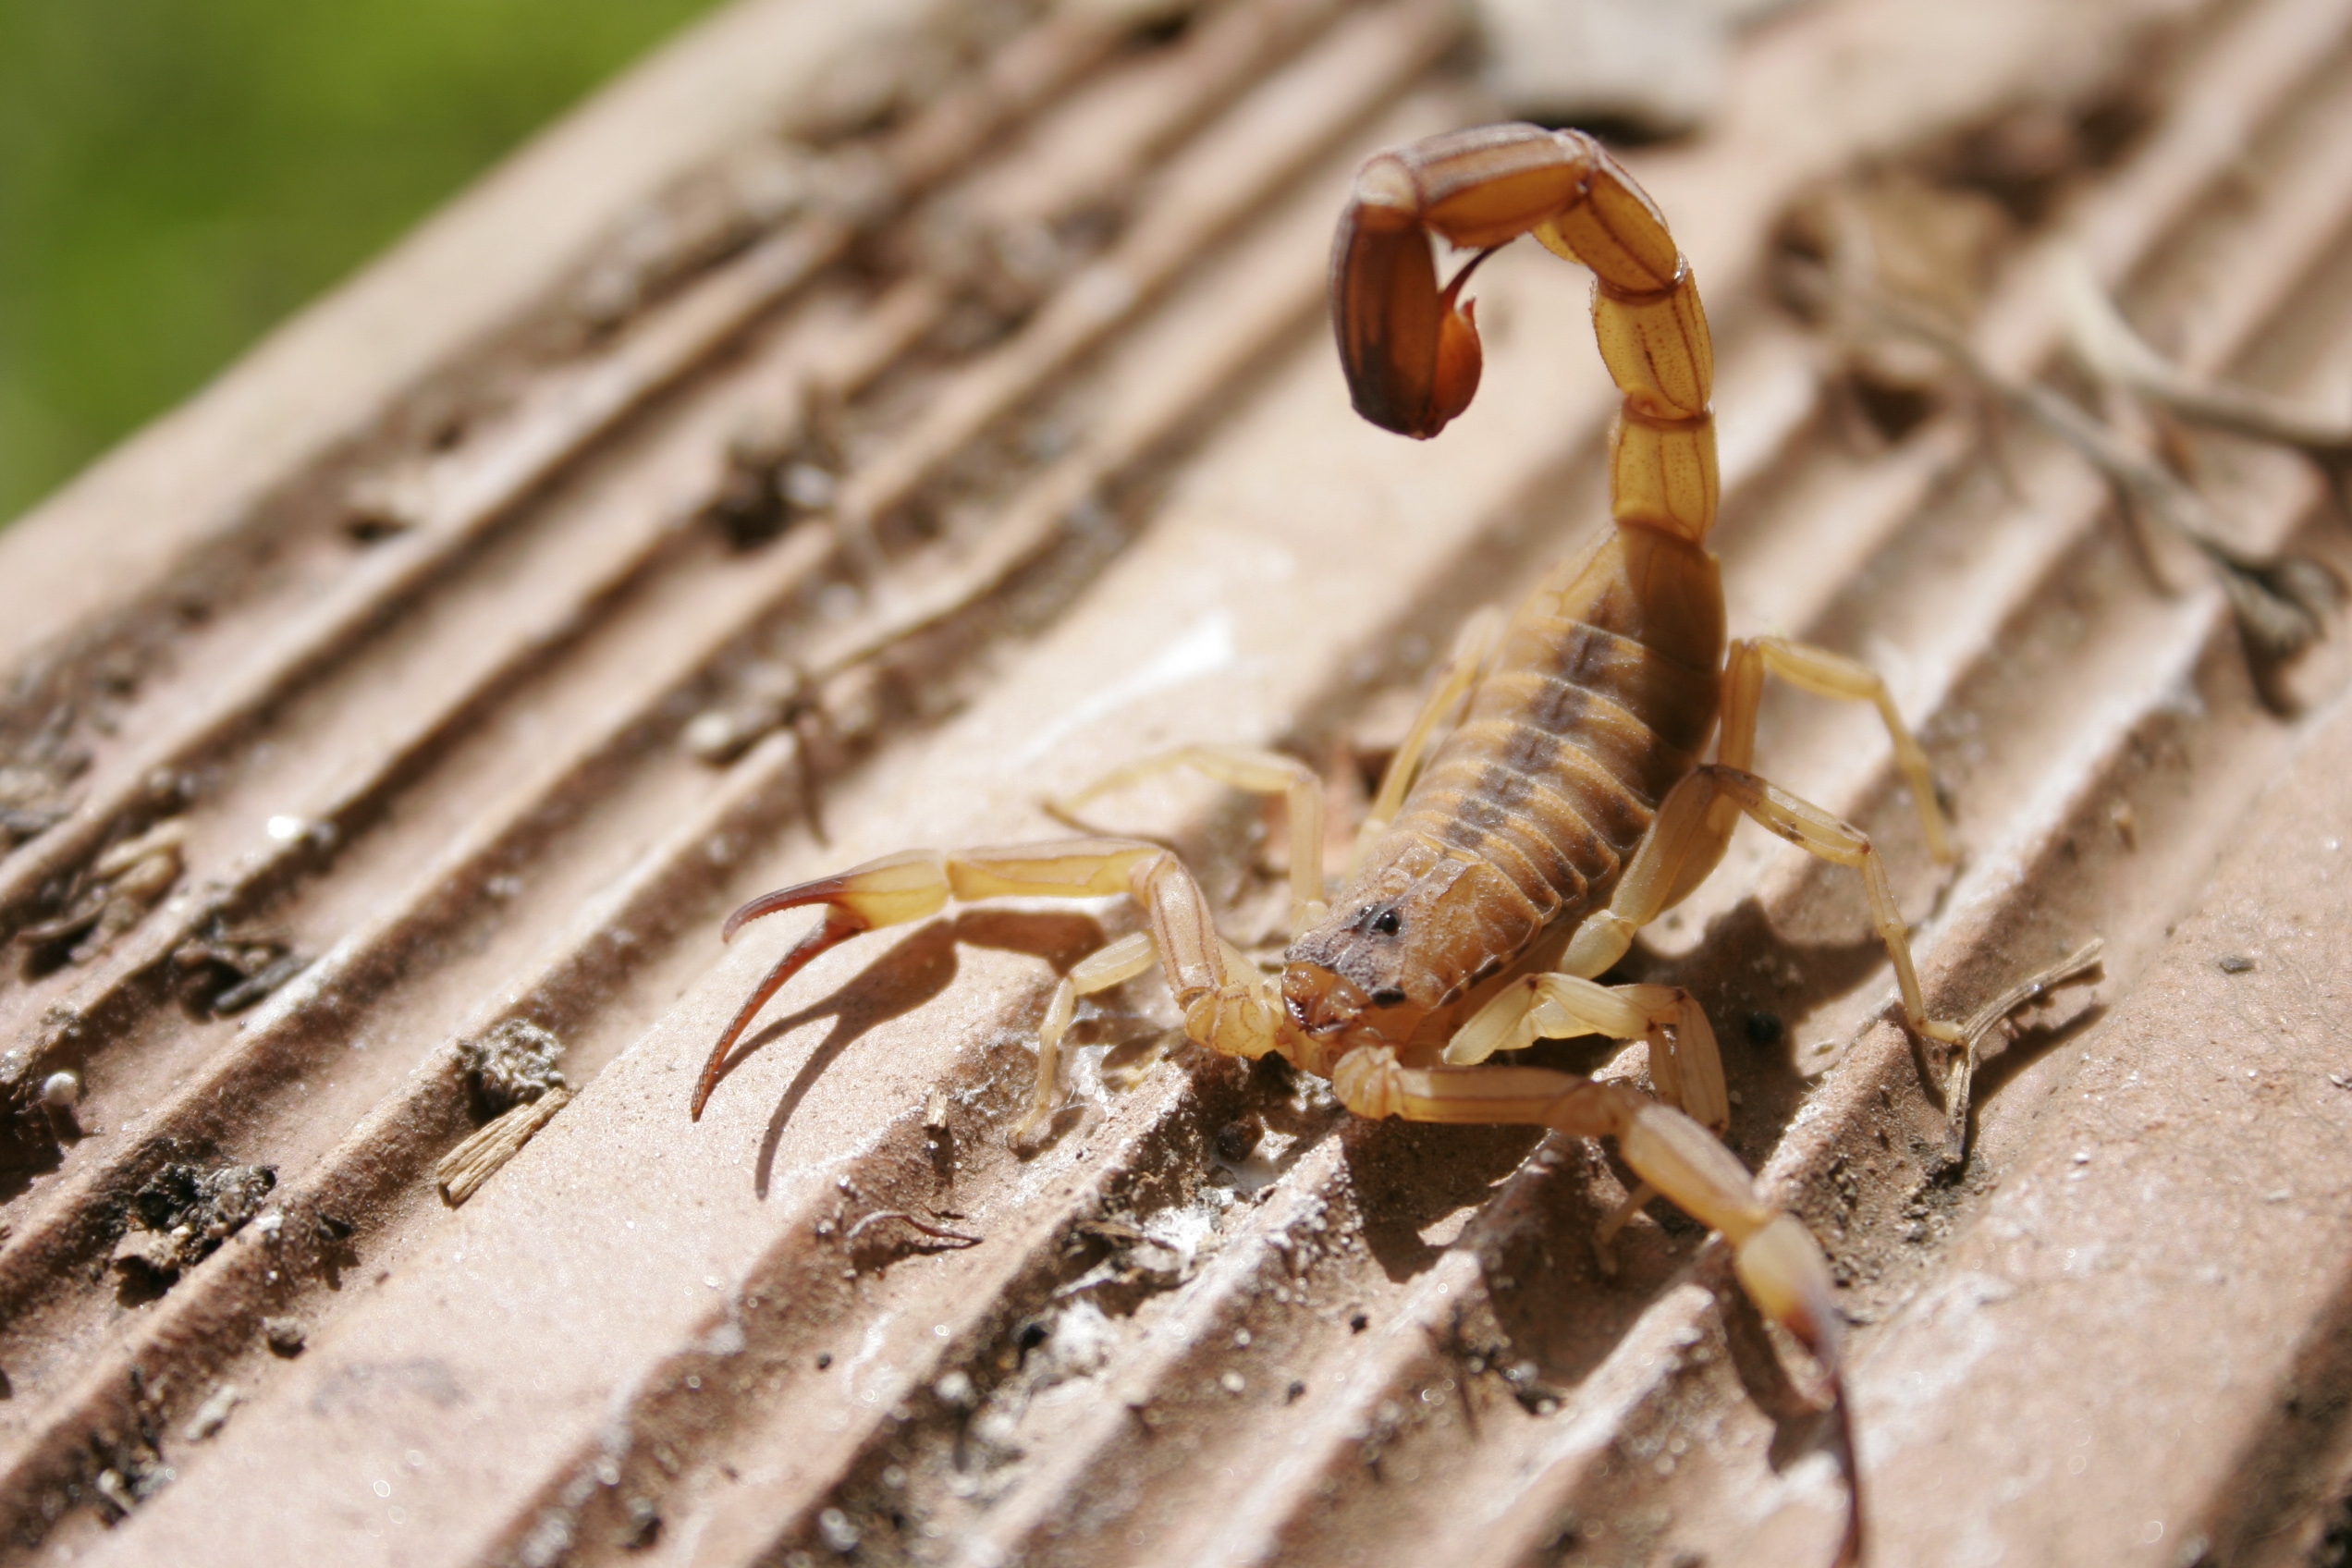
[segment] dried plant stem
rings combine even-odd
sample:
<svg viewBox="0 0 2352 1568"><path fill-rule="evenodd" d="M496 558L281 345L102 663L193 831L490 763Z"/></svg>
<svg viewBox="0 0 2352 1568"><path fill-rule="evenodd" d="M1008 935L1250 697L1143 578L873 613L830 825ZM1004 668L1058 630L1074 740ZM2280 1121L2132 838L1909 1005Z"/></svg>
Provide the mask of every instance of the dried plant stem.
<svg viewBox="0 0 2352 1568"><path fill-rule="evenodd" d="M527 1144L572 1097L572 1090L558 1085L546 1091L537 1098L510 1108L458 1145L436 1166L436 1181L445 1203L454 1208L461 1206Z"/></svg>
<svg viewBox="0 0 2352 1568"><path fill-rule="evenodd" d="M1821 305L1863 332L1893 333L1933 348L1986 391L2057 436L2097 469L2126 502L2183 538L2213 563L2250 653L2266 666L2290 660L2318 638L2342 594L2334 575L2322 565L2300 556L2261 557L2232 541L2228 526L2201 494L2106 423L2052 387L2012 379L1984 358L1967 337L1934 312L1856 276L1853 268L1822 268L1815 281Z"/></svg>
<svg viewBox="0 0 2352 1568"><path fill-rule="evenodd" d="M2300 450L2320 465L2342 499L2347 476L2352 474L2352 417L2329 417L2278 395L2193 373L2161 355L2133 330L2081 257L2070 253L2063 258L2058 273L2071 348L2091 375L2143 398L2192 423Z"/></svg>

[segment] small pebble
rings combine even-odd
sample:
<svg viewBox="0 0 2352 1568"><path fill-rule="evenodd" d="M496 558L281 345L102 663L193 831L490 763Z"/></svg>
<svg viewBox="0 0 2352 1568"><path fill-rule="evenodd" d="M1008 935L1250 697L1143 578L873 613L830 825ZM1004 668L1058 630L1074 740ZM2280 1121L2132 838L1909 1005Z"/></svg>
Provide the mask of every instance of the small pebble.
<svg viewBox="0 0 2352 1568"><path fill-rule="evenodd" d="M42 1084L39 1098L56 1137L68 1143L83 1135L75 1112L82 1091L79 1075L71 1071L61 1071L48 1075Z"/></svg>
<svg viewBox="0 0 2352 1568"><path fill-rule="evenodd" d="M783 498L795 507L806 510L821 509L830 505L838 487L837 477L826 470L809 463L800 462L789 466L779 477L778 488Z"/></svg>
<svg viewBox="0 0 2352 1568"><path fill-rule="evenodd" d="M2224 973L2234 974L2248 973L2255 968L2254 961L2249 957L2238 954L2229 954L2222 957L2217 961L2219 968Z"/></svg>
<svg viewBox="0 0 2352 1568"><path fill-rule="evenodd" d="M824 1544L837 1554L848 1555L859 1547L861 1533L842 1511L837 1508L827 1508L820 1513L817 1519L817 1532Z"/></svg>
<svg viewBox="0 0 2352 1568"><path fill-rule="evenodd" d="M1254 1114L1229 1122L1220 1127L1214 1138L1215 1151L1219 1158L1230 1164L1243 1161L1256 1150L1265 1132L1262 1121Z"/></svg>
<svg viewBox="0 0 2352 1568"><path fill-rule="evenodd" d="M300 1322L291 1317L271 1317L263 1318L262 1326L265 1341L272 1352L279 1356L290 1358L300 1354L305 1347L307 1341L306 1329Z"/></svg>
<svg viewBox="0 0 2352 1568"><path fill-rule="evenodd" d="M704 762L725 762L739 752L741 736L734 715L725 710L714 708L703 711L688 722L681 734L682 742L689 753Z"/></svg>
<svg viewBox="0 0 2352 1568"><path fill-rule="evenodd" d="M216 1389L198 1408L183 1429L183 1439L190 1443L207 1440L225 1425L234 1408L243 1402L242 1391L234 1384L225 1384Z"/></svg>

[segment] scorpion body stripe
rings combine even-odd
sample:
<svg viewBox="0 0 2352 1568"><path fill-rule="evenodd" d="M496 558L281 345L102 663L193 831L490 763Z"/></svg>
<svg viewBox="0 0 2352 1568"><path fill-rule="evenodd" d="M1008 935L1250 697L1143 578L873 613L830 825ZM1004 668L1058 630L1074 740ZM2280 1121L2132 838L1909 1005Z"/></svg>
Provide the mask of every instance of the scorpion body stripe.
<svg viewBox="0 0 2352 1568"><path fill-rule="evenodd" d="M1645 800L1593 750L1576 740L1520 720L1491 727L1501 743L1487 766L1491 769L1557 778L1570 815L1541 813L1538 802L1513 795L1511 803L1524 805L1542 831L1560 841L1564 851L1582 861L1594 852L1605 853L1611 860L1594 864L1585 876L1591 882L1611 881L1610 862L1626 856L1648 827L1656 802ZM1482 781L1502 782L1493 771L1482 775ZM1585 845L1597 839L1596 850L1586 851Z"/></svg>
<svg viewBox="0 0 2352 1568"><path fill-rule="evenodd" d="M1480 948L1479 956L1526 949L1553 922L1579 916L1604 902L1624 862L1648 828L1655 812L1580 749L1528 725L1491 726L1500 743L1485 758L1458 754L1425 778L1372 860L1375 868L1390 860L1405 839L1482 862L1497 875L1474 884L1495 900L1495 908L1479 912L1479 925L1513 937L1507 946ZM1428 949L1399 955L1428 976L1430 989L1408 989L1415 1001L1436 1009L1455 998L1487 965L1446 939L1448 922L1406 917L1399 944L1406 949ZM1366 872L1374 900L1394 900L1387 879ZM1355 888L1342 906L1355 902Z"/></svg>
<svg viewBox="0 0 2352 1568"><path fill-rule="evenodd" d="M1617 859L1593 833L1578 839L1557 832L1557 823L1537 822L1528 811L1502 803L1492 792L1463 790L1441 795L1439 800L1458 809L1460 820L1449 823L1431 819L1408 826L1404 830L1454 852L1477 857L1491 865L1508 883L1507 901L1514 914L1524 908L1533 924L1522 936L1522 946L1570 904L1581 904L1591 884L1600 876L1614 877ZM1459 991L1462 977L1475 966L1458 965L1447 972L1447 996ZM1562 842L1563 839L1584 852L1572 858Z"/></svg>
<svg viewBox="0 0 2352 1568"><path fill-rule="evenodd" d="M1501 813L1504 827L1532 857L1548 867L1542 890L1527 889L1532 900L1546 909L1546 919L1554 918L1562 907L1579 903L1588 884L1612 876L1617 856L1599 864L1564 852L1562 847L1606 839L1589 821L1586 805L1544 754L1545 737L1526 735L1522 745L1487 759L1482 767L1450 766L1449 776L1434 782L1430 801L1485 802L1483 808ZM1427 830L1427 802L1417 813L1415 826ZM1587 825L1584 832L1572 827L1579 819ZM1571 762L1591 775L1588 763Z"/></svg>
<svg viewBox="0 0 2352 1568"><path fill-rule="evenodd" d="M1697 754L1675 745L1635 711L1587 685L1538 675L1518 674L1501 677L1470 722L1478 726L1510 726L1554 740L1583 755L1611 781L1623 788L1644 807L1655 807L1678 776L1653 759L1662 747L1670 762L1681 756L1684 772ZM1525 766L1537 767L1530 740L1509 744L1508 754L1530 758Z"/></svg>
<svg viewBox="0 0 2352 1568"><path fill-rule="evenodd" d="M1523 908L1537 929L1560 901L1548 884L1545 867L1506 830L1511 818L1501 806L1476 797L1464 797L1459 818L1443 826L1434 837L1447 850L1479 859L1501 874L1508 889L1502 895L1516 914ZM1459 989L1459 979L1451 979L1448 994Z"/></svg>
<svg viewBox="0 0 2352 1568"><path fill-rule="evenodd" d="M1631 827L1636 841L1651 814L1649 806L1629 793L1580 749L1525 725L1495 726L1494 745L1479 754L1459 755L1427 781L1426 795L1398 820L1428 836L1441 836L1439 826L1449 812L1500 815L1520 825L1515 830L1545 846L1535 858L1574 866L1574 883L1554 876L1541 891L1530 888L1527 894L1555 917L1587 890L1584 884L1613 882L1617 864L1631 848L1620 839ZM1521 781L1543 780L1549 799L1539 798Z"/></svg>
<svg viewBox="0 0 2352 1568"><path fill-rule="evenodd" d="M1703 750L1717 702L1709 693L1721 685L1719 673L1692 668L1631 636L1608 631L1582 620L1535 628L1520 636L1532 644L1539 633L1550 662L1508 663L1496 674L1502 680L1539 679L1576 688L1658 728L1660 740L1687 753Z"/></svg>

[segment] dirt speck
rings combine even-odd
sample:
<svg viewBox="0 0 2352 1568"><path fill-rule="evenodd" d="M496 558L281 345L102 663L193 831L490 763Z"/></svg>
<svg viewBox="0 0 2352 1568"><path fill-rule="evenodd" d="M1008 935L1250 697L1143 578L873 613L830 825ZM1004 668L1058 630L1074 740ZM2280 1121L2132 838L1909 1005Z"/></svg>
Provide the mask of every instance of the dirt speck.
<svg viewBox="0 0 2352 1568"><path fill-rule="evenodd" d="M556 1035L521 1019L508 1019L484 1035L462 1042L459 1051L473 1089L476 1113L487 1121L517 1105L535 1101L551 1090L568 1086L557 1063L564 1047Z"/></svg>
<svg viewBox="0 0 2352 1568"><path fill-rule="evenodd" d="M130 1223L114 1251L112 1261L128 1288L164 1289L254 1218L276 1180L273 1167L224 1163L208 1169L184 1160L165 1162L129 1201Z"/></svg>
<svg viewBox="0 0 2352 1568"><path fill-rule="evenodd" d="M202 933L178 945L172 956L177 994L191 1016L201 1019L226 1017L252 1007L300 973L310 962L278 937L254 927L234 926L215 916Z"/></svg>
<svg viewBox="0 0 2352 1568"><path fill-rule="evenodd" d="M21 928L14 938L25 950L26 974L33 977L67 963L86 963L135 925L176 884L181 874L185 823L170 818L106 850L68 887L57 914Z"/></svg>

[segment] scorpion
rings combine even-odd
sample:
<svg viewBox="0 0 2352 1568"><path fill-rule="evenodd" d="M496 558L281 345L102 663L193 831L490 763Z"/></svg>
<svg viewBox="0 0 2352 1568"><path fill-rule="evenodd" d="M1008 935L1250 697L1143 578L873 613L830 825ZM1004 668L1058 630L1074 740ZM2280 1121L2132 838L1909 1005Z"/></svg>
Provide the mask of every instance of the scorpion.
<svg viewBox="0 0 2352 1568"><path fill-rule="evenodd" d="M1239 790L1289 798L1291 938L1280 973L1268 974L1217 931L1204 889L1174 852L1148 841L1100 837L955 851L909 851L752 900L728 918L725 934L782 911L815 906L824 915L753 991L713 1049L691 1101L698 1120L731 1047L771 998L816 955L862 933L932 916L954 899L1133 897L1144 927L1087 955L1059 981L1039 1024L1035 1092L1014 1142L1055 1111L1060 1054L1079 1000L1159 966L1194 1043L1232 1058L1277 1056L1320 1078L1355 1115L1444 1123L1532 1124L1574 1136L1612 1138L1638 1182L1602 1233L1661 1194L1727 1240L1740 1286L1812 1356L1826 1387L1849 1501L1838 1562L1859 1559L1864 1512L1842 1368L1840 1314L1824 1253L1802 1221L1770 1200L1718 1135L1729 1127L1729 1095L1708 1017L1681 986L1602 983L1638 931L1683 900L1718 865L1743 815L1819 858L1858 870L1910 1030L1948 1048L1964 1041L1962 1025L1929 1016L1884 863L1866 834L1752 772L1759 698L1767 673L1808 692L1877 705L1936 862L1955 858L1927 760L1879 675L1844 655L1772 636L1727 642L1719 561L1706 545L1719 508L1709 327L1691 269L1649 196L1590 135L1512 123L1445 134L1372 156L1358 171L1334 241L1329 288L1337 345L1355 410L1376 425L1415 438L1433 437L1473 399L1483 359L1466 281L1488 256L1524 234L1595 274L1592 314L1603 361L1623 397L1608 446L1613 527L1582 555L1551 569L1506 623L1490 611L1470 621L1385 772L1337 901L1325 902L1321 778L1302 761L1268 750L1192 745L1120 770L1058 805L1064 809L1160 770L1190 767ZM1488 1060L1545 1040L1586 1035L1645 1040L1653 1088ZM1476 254L1440 289L1432 237Z"/></svg>

